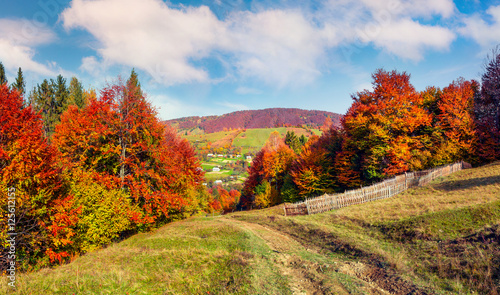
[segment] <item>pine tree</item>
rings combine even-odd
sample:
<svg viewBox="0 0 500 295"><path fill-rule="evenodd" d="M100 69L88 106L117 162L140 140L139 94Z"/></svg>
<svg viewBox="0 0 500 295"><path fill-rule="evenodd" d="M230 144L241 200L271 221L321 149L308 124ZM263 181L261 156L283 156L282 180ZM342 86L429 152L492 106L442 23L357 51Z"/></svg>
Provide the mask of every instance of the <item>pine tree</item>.
<svg viewBox="0 0 500 295"><path fill-rule="evenodd" d="M55 94L56 112L56 125L60 120L60 115L66 110L68 106L69 92L66 85L66 80L62 75L58 75L55 81L51 79Z"/></svg>
<svg viewBox="0 0 500 295"><path fill-rule="evenodd" d="M1 61L0 64L0 85L7 83L8 83L7 77L6 76L5 69Z"/></svg>
<svg viewBox="0 0 500 295"><path fill-rule="evenodd" d="M294 131L287 131L285 138L285 144L289 146L291 149L295 151L295 153L299 153L302 146L301 142L299 140Z"/></svg>
<svg viewBox="0 0 500 295"><path fill-rule="evenodd" d="M12 86L19 91L20 94L23 95L25 94L25 90L26 84L23 75L23 71L22 73L21 67L19 67L17 77L15 82Z"/></svg>
<svg viewBox="0 0 500 295"><path fill-rule="evenodd" d="M55 127L60 121L61 114L68 108L68 102L69 92L66 86L66 81L60 74L54 82L53 78L49 81L45 79L42 84L35 87L30 95L29 101L33 106L36 111L40 111L41 113L44 124L44 132L46 137L50 138L55 131Z"/></svg>
<svg viewBox="0 0 500 295"><path fill-rule="evenodd" d="M69 92L68 105L75 105L80 109L84 107L85 103L83 93L83 88L81 84L76 77L72 77L71 82L70 80Z"/></svg>
<svg viewBox="0 0 500 295"><path fill-rule="evenodd" d="M37 85L30 94L29 100L35 111L40 112L43 120L43 130L46 138L51 135L52 126L54 122L55 110L55 105L54 92L53 85L46 78L42 83Z"/></svg>

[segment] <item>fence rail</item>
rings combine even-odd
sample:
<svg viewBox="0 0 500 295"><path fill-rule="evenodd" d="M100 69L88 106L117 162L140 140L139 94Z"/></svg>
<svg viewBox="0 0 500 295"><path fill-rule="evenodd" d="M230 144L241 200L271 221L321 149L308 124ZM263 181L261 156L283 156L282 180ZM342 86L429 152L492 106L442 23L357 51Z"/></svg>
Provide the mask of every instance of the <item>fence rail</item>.
<svg viewBox="0 0 500 295"><path fill-rule="evenodd" d="M471 168L470 164L462 161L460 162L422 171L417 171L403 174L376 184L358 189L344 192L344 193L330 195L326 194L318 197L306 199L305 201L289 204L284 204L285 216L302 215L314 214L372 201L392 197L410 188L426 185L438 177L446 176L462 169Z"/></svg>

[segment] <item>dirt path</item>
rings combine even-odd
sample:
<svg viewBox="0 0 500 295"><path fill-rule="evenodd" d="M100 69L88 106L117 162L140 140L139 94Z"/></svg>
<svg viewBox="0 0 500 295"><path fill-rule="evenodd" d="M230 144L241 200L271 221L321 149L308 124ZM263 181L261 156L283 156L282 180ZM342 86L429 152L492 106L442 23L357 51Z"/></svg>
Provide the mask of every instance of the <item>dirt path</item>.
<svg viewBox="0 0 500 295"><path fill-rule="evenodd" d="M323 265L303 259L298 255L299 252L306 251L318 254L312 249L307 249L291 237L273 229L258 224L232 219L227 219L223 218L223 220L245 230L262 239L269 247L272 251L271 258L280 272L288 278L290 289L293 294L351 294L340 284L332 284L332 279L324 272L328 270L339 272L355 277L352 273L350 264L331 262L335 265ZM389 294L368 282L363 282L365 286L361 288L368 294Z"/></svg>
<svg viewBox="0 0 500 295"><path fill-rule="evenodd" d="M303 272L294 267L294 255L289 254L294 249L299 249L303 247L293 239L278 232L263 226L257 224L240 221L232 219L230 222L248 231L261 238L270 248L274 252L273 255L280 273L290 278L289 279L292 294L324 294L322 293L318 293L318 287L305 276Z"/></svg>

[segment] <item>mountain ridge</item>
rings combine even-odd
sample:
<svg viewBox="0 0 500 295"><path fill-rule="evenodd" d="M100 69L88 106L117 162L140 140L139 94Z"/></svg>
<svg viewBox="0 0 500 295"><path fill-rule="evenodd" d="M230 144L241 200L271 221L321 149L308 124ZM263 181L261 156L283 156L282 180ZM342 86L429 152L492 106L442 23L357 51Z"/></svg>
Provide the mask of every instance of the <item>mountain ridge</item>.
<svg viewBox="0 0 500 295"><path fill-rule="evenodd" d="M221 115L205 116L191 116L163 121L179 130L184 130L196 128L200 128L206 133L211 133L231 129L272 128L286 126L299 126L306 125L313 128L322 126L326 119L330 118L334 126L340 126L340 122L342 115L332 112L316 110L307 110L296 108L265 108L267 109L237 111Z"/></svg>

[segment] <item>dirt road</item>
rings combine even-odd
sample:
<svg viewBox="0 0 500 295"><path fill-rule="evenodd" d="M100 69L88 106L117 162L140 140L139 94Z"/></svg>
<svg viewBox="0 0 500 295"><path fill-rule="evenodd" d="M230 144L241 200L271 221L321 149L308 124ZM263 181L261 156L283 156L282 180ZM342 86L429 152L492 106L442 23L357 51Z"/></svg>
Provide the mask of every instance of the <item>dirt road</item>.
<svg viewBox="0 0 500 295"><path fill-rule="evenodd" d="M338 261L331 261L328 263L324 263L303 258L304 255L321 256L313 249L307 249L298 242L289 236L274 229L257 224L229 218L223 218L223 220L248 232L260 238L272 250L269 256L282 275L288 277L289 287L292 294L352 294L352 290L334 278L340 276L348 276L347 281L353 281L359 291L363 294L389 294L373 283L361 280L356 275L363 266L361 263L345 263Z"/></svg>

